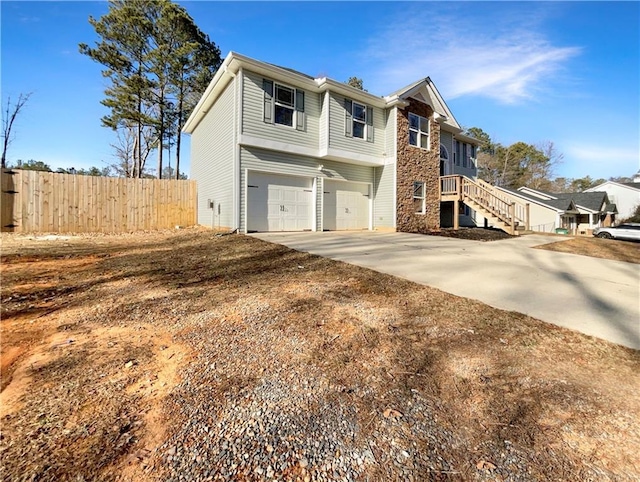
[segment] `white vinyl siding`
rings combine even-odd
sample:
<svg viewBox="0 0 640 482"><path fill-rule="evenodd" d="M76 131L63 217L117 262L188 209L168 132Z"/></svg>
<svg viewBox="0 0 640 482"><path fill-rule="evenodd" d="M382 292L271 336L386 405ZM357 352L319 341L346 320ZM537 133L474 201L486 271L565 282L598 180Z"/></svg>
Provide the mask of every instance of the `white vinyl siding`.
<svg viewBox="0 0 640 482"><path fill-rule="evenodd" d="M331 92L329 98L329 114L330 118L329 147L371 156L381 157L384 152L385 136L385 120L384 111L379 108L372 108L373 122L373 133L372 142L368 142L365 135L364 139L347 136L345 132L345 97L339 95L335 93Z"/></svg>
<svg viewBox="0 0 640 482"><path fill-rule="evenodd" d="M396 166L395 164L389 164L375 168L373 193L374 199L373 228L394 228L395 215L394 208L395 204L394 195L394 173Z"/></svg>
<svg viewBox="0 0 640 482"><path fill-rule="evenodd" d="M321 94L304 91L304 111L305 123L303 131L292 127L264 122L264 108L265 100L263 86L264 76L251 72L245 71L243 86L243 112L242 133L251 136L310 148L317 149L319 140L320 99Z"/></svg>
<svg viewBox="0 0 640 482"><path fill-rule="evenodd" d="M197 181L198 189L198 224L205 226L233 228L233 171L234 147L233 143L234 117L234 80L226 88L196 128L191 137L191 163L190 173L193 180ZM209 209L208 200L214 201L214 209Z"/></svg>
<svg viewBox="0 0 640 482"><path fill-rule="evenodd" d="M324 178L357 182L373 183L374 177L374 168L295 155L256 148L241 148L240 153L240 187L241 211L240 229L243 233L245 229L245 215L246 183L245 174L248 170L276 174L299 176L312 178L316 178L316 197L315 201L317 230L321 230L322 180ZM323 166L322 172L318 169L319 165Z"/></svg>

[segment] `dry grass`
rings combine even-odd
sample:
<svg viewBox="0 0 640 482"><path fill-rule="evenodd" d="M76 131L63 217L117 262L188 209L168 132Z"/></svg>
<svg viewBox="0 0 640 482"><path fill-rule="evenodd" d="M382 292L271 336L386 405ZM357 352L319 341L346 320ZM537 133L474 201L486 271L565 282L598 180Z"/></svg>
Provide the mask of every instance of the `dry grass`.
<svg viewBox="0 0 640 482"><path fill-rule="evenodd" d="M183 231L36 241L21 236L3 236L2 282L3 436L0 442L5 477L44 480L102 480L128 475L135 479L154 476L136 471L129 462L138 461L170 435L163 400L171 397L179 375L198 355L196 341L215 334L222 350L228 332L237 337L250 313L252 327L296 350L271 350L270 359L253 359L234 352L220 354L236 364L254 364L251 377L223 382L213 390L221 397L260 381L263 368L278 364L316 372L338 389L331 402L356 407L360 441L385 434L415 441L416 450L438 453L461 479L498 479L512 472L531 479L640 478L637 449L640 444L640 358L638 352L537 321L524 315L503 311L372 271L302 253L239 235L219 237L209 231ZM510 467L504 459L506 442L528 461L527 467ZM411 423L427 416L435 428L433 434L418 433ZM385 466L369 468L371 480L386 478ZM418 395L428 408L417 414L412 401ZM208 324L198 321L198 313L217 313Z"/></svg>
<svg viewBox="0 0 640 482"><path fill-rule="evenodd" d="M571 239L538 246L537 248L598 258L628 262L633 263L640 263L640 243L635 242L584 237L575 237Z"/></svg>

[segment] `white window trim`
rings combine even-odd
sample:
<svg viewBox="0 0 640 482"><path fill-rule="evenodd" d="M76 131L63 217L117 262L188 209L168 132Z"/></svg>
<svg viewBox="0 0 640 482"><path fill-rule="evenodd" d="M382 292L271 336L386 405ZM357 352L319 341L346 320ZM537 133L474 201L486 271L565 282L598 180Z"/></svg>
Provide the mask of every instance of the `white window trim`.
<svg viewBox="0 0 640 482"><path fill-rule="evenodd" d="M351 135L352 133L352 138L365 140L366 142L368 132L367 131L368 127L367 120L367 106L356 101L352 101L352 111L351 115L352 119L352 128ZM357 120L354 114L356 105L362 107L364 114L364 120ZM357 123L363 125L363 136L361 137L355 135L355 124Z"/></svg>
<svg viewBox="0 0 640 482"><path fill-rule="evenodd" d="M429 119L418 115L413 113L409 113L409 131L416 132L418 145L411 144L409 136L409 145L425 150L430 150L430 146L423 147L421 144L421 139L422 139L421 135L426 135L428 144L431 142L430 135L430 123ZM411 116L414 116L418 118L418 128L417 130L411 127ZM426 120L427 124L427 131L422 131L420 127L421 123L421 119Z"/></svg>
<svg viewBox="0 0 640 482"><path fill-rule="evenodd" d="M296 108L296 88L273 80L273 100L271 109L272 111L272 117L273 121L272 125L281 127L285 128L296 129L298 112ZM293 92L293 107L290 107L277 102L277 97L276 92L278 86L281 87L292 90ZM293 112L291 125L283 124L276 122L276 109L277 105L287 108L292 108Z"/></svg>
<svg viewBox="0 0 640 482"><path fill-rule="evenodd" d="M414 214L426 214L426 183L422 181L413 181L413 201L417 200L421 200L421 210ZM422 189L422 196L416 196L416 189L417 185L421 185Z"/></svg>

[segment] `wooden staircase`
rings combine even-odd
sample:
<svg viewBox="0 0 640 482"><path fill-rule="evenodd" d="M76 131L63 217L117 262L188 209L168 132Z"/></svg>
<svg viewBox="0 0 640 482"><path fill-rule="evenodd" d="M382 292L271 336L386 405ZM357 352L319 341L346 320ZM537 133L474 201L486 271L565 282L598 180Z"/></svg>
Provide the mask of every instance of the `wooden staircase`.
<svg viewBox="0 0 640 482"><path fill-rule="evenodd" d="M481 180L473 180L460 174L440 177L440 201L454 201L454 228L458 229L458 203L461 202L482 215L494 226L512 235L519 235L521 230L529 230L529 204L523 204L515 201L493 186Z"/></svg>

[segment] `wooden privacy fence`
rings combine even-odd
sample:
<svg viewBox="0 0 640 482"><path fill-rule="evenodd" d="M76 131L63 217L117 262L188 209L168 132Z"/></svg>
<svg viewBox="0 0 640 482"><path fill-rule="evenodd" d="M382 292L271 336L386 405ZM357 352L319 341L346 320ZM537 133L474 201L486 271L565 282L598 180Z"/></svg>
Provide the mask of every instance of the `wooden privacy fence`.
<svg viewBox="0 0 640 482"><path fill-rule="evenodd" d="M179 180L137 179L102 177L12 169L3 169L1 173L1 211L2 231L27 232L128 232L196 225L197 193L195 181Z"/></svg>

